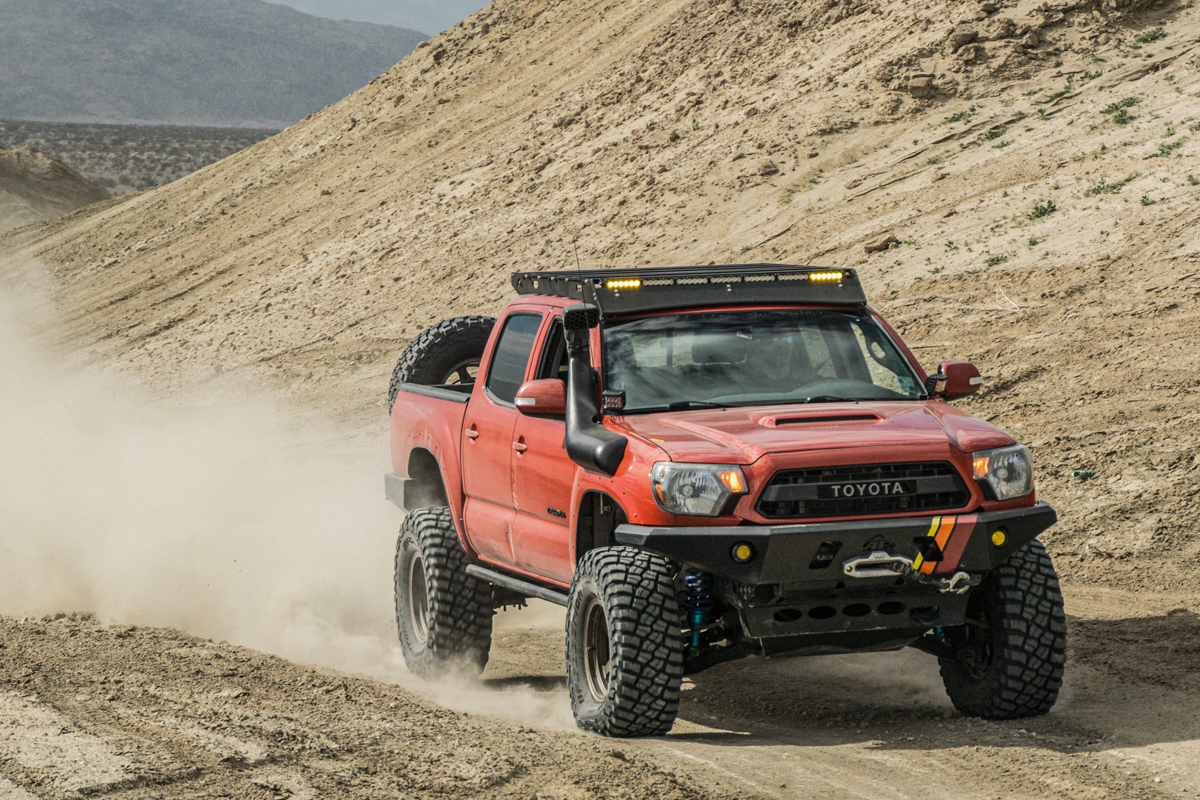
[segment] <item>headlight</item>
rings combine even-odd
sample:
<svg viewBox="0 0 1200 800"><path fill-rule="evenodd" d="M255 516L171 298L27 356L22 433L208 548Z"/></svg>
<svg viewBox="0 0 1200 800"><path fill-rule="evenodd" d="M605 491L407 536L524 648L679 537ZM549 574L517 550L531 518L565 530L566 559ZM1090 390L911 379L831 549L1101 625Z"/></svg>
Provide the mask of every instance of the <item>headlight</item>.
<svg viewBox="0 0 1200 800"><path fill-rule="evenodd" d="M1027 447L1019 445L979 452L972 454L974 479L990 486L996 500L1005 501L1025 496L1033 490L1032 465L1030 453Z"/></svg>
<svg viewBox="0 0 1200 800"><path fill-rule="evenodd" d="M660 507L673 514L692 516L720 516L732 498L747 493L747 482L739 466L692 464L669 462L659 462L654 465L651 473L652 491Z"/></svg>

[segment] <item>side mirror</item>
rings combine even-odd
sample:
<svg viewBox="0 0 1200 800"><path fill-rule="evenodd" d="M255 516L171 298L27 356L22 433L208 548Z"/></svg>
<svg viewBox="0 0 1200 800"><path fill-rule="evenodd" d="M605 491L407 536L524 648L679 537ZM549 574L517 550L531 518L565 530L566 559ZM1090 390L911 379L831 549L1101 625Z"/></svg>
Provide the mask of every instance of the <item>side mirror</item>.
<svg viewBox="0 0 1200 800"><path fill-rule="evenodd" d="M563 380L551 378L529 381L523 384L518 391L515 400L516 407L522 414L539 416L546 415L563 416L566 412L566 385Z"/></svg>
<svg viewBox="0 0 1200 800"><path fill-rule="evenodd" d="M975 393L982 387L983 380L979 371L973 364L963 361L946 361L939 364L939 371L944 378L940 394L946 398L962 396Z"/></svg>

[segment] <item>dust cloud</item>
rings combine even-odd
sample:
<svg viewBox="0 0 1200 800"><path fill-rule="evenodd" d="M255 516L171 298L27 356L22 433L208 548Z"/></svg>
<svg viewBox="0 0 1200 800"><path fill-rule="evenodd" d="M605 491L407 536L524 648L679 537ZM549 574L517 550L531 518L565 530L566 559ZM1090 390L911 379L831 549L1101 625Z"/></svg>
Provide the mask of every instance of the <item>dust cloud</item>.
<svg viewBox="0 0 1200 800"><path fill-rule="evenodd" d="M520 688L498 693L473 680L428 685L407 673L396 641L392 613L392 557L402 513L383 499L382 476L389 468L386 435L350 435L326 420L289 407L259 391L225 385L196 396L164 396L131 379L63 354L50 345L53 315L34 268L0 270L0 594L0 613L16 617L87 611L110 623L171 627L276 654L288 659L401 683L456 710L495 714L557 728L568 726L559 702Z"/></svg>

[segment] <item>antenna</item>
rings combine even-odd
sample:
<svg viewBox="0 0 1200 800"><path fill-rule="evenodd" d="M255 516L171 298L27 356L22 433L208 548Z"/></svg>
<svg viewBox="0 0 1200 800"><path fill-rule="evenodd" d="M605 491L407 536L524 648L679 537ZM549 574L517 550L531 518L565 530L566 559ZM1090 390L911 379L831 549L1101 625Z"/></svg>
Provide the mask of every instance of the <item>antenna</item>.
<svg viewBox="0 0 1200 800"><path fill-rule="evenodd" d="M579 276L581 291L587 284L582 273L581 263L578 251L577 237L573 237L572 241L577 264L577 272ZM604 318L603 309L600 303L599 293L593 288L592 295L602 320ZM587 302L586 291L583 295L584 302Z"/></svg>

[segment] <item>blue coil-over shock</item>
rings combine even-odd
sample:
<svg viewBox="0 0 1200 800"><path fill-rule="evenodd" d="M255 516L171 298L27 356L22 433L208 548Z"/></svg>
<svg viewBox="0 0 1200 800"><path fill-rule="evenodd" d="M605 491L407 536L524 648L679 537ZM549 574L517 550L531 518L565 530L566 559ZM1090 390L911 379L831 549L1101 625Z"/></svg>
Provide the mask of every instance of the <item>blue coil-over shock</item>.
<svg viewBox="0 0 1200 800"><path fill-rule="evenodd" d="M685 591L683 598L684 607L687 614L692 633L690 647L690 651L694 654L700 651L702 630L712 609L713 599L713 578L711 574L697 569L688 569L684 576Z"/></svg>

